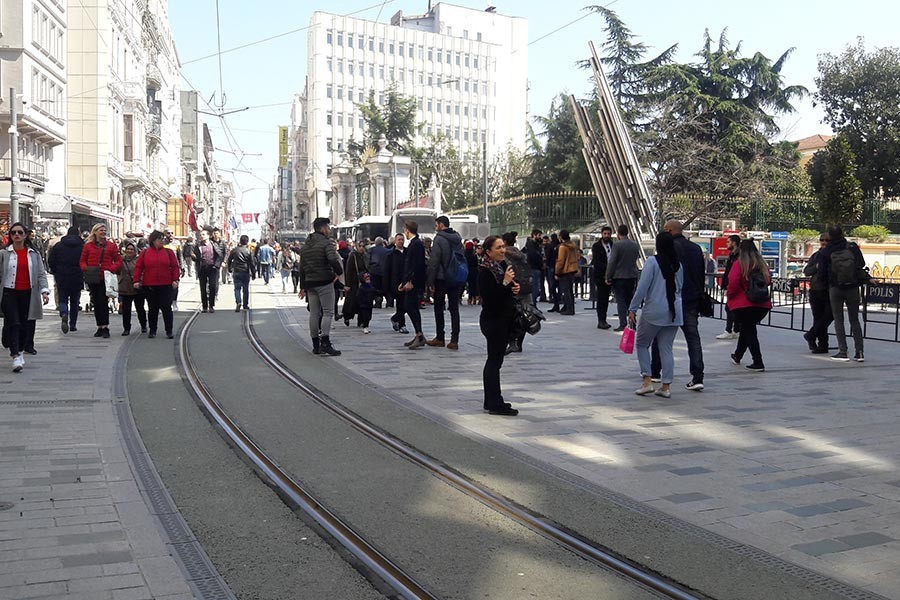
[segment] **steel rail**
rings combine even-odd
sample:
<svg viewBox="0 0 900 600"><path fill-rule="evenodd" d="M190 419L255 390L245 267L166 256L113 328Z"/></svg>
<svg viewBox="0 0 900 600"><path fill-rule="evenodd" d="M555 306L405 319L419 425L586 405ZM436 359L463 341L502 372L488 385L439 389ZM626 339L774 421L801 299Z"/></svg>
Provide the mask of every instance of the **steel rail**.
<svg viewBox="0 0 900 600"><path fill-rule="evenodd" d="M275 371L321 406L344 420L363 434L430 472L447 483L531 530L555 542L585 559L612 570L627 578L674 600L701 600L702 596L698 596L638 566L619 558L609 551L583 540L551 522L545 517L519 506L512 501L489 490L434 458L388 433L334 400L299 377L268 350L256 333L248 310L243 319L243 327L250 344L260 357Z"/></svg>
<svg viewBox="0 0 900 600"><path fill-rule="evenodd" d="M179 335L178 354L187 380L194 394L215 422L236 445L274 485L348 551L396 592L401 597L407 600L438 600L434 596L321 503L313 495L275 463L226 413L199 376L192 360L187 341L189 331L200 312L195 312L188 320Z"/></svg>

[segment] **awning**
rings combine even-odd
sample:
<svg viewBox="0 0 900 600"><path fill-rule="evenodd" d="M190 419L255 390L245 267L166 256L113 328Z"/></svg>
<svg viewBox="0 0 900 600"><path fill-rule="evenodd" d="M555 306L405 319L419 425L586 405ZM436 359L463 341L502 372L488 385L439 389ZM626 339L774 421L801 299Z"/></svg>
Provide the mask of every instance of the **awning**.
<svg viewBox="0 0 900 600"><path fill-rule="evenodd" d="M76 198L71 196L66 196L71 202L72 211L77 213L84 214L117 222L124 222L124 217L111 212L88 201Z"/></svg>

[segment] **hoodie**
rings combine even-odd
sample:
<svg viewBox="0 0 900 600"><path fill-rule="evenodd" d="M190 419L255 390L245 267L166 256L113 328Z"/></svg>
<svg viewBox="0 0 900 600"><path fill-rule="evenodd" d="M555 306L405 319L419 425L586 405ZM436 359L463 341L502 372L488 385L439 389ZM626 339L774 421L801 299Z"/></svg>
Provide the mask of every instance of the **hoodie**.
<svg viewBox="0 0 900 600"><path fill-rule="evenodd" d="M48 265L58 287L64 285L83 286L83 274L79 264L84 245L81 235L66 235L57 242L50 251L48 258Z"/></svg>
<svg viewBox="0 0 900 600"><path fill-rule="evenodd" d="M462 239L459 233L451 228L446 228L435 234L427 269L427 282L429 286L433 286L436 280L445 280L444 271L454 250L459 250L462 254Z"/></svg>

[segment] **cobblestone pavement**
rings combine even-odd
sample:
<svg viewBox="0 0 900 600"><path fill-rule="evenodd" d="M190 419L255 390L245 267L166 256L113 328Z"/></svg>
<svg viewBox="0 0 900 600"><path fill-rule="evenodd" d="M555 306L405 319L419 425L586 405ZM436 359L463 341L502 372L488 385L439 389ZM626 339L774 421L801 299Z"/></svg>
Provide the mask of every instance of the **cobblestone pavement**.
<svg viewBox="0 0 900 600"><path fill-rule="evenodd" d="M0 500L13 506L0 511L0 598L64 598L70 600L187 600L194 597L184 575L167 548L126 455L118 415L124 408L121 386L115 383L123 364L119 358L131 338L121 337L121 318L111 314L111 339L105 340L91 337L96 329L92 314L81 313L77 331L63 336L54 309L37 322L36 356L27 356L24 372L14 375L5 352L0 360Z"/></svg>
<svg viewBox="0 0 900 600"><path fill-rule="evenodd" d="M896 435L900 406L896 374L900 344L867 341L867 363L836 363L825 356L808 354L800 333L764 327L760 331L767 373L754 373L730 363L734 340L715 340L723 321L703 320L701 326L706 362L705 392L683 389L688 380L686 348L680 333L676 343L676 379L671 400L632 393L640 385L636 359L618 351L618 334L596 329L596 315L579 302L574 318L550 314L540 334L526 339L524 353L507 356L502 373L504 396L522 411L516 419L490 417L482 412L481 372L485 345L477 324L480 307L461 306L463 324L459 351L428 347L411 352L401 344L410 337L392 332L388 319L392 311L375 310L371 335L337 322L331 340L344 353L340 360L359 377L369 380L459 430L496 440L531 456L699 526L835 578L890 597L900 598L900 436ZM285 327L308 347L308 311L294 295L267 292L281 312ZM425 337L433 337L433 308L423 310Z"/></svg>

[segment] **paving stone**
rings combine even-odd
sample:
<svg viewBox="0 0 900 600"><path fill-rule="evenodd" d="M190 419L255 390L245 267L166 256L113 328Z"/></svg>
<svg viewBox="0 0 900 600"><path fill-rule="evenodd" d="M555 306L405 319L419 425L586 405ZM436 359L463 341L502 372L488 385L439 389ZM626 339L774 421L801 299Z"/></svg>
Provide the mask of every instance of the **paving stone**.
<svg viewBox="0 0 900 600"><path fill-rule="evenodd" d="M708 473L712 472L711 470L703 467L688 467L690 468L672 469L668 471L676 475L683 476L699 474Z"/></svg>
<svg viewBox="0 0 900 600"><path fill-rule="evenodd" d="M675 504L680 504L711 499L710 496L700 493L696 493L675 494L667 496L663 496L662 499Z"/></svg>
<svg viewBox="0 0 900 600"><path fill-rule="evenodd" d="M833 539L820 540L822 541L803 544L792 545L791 548L815 557L833 553L842 552L852 549L850 545L844 543Z"/></svg>
<svg viewBox="0 0 900 600"><path fill-rule="evenodd" d="M875 546L895 541L895 539L877 532L868 532L852 535L835 537L836 540L853 548L863 548L869 546Z"/></svg>

